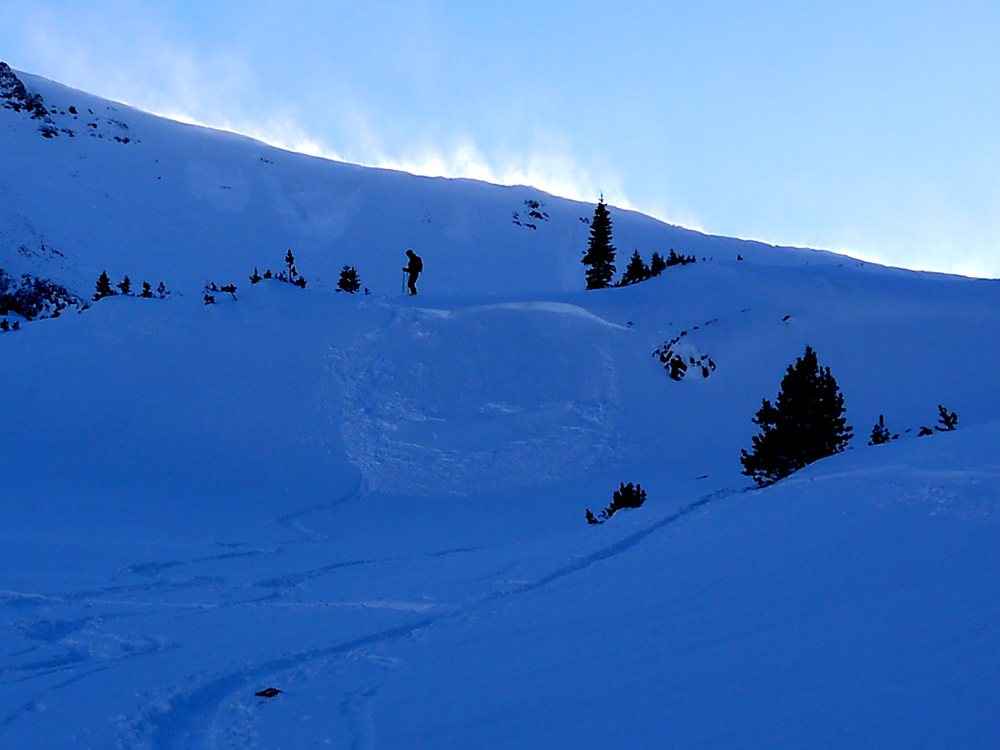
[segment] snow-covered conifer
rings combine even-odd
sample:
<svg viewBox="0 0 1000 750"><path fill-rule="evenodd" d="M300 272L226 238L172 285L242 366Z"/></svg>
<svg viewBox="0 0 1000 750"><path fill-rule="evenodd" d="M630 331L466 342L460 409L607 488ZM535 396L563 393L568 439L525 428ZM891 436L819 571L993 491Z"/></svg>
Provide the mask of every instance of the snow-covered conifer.
<svg viewBox="0 0 1000 750"><path fill-rule="evenodd" d="M588 267L586 271L587 289L598 289L608 287L616 270L614 263L615 255L615 249L612 243L612 223L607 207L602 197L596 207L592 221L588 248L583 257L581 262Z"/></svg>
<svg viewBox="0 0 1000 750"><path fill-rule="evenodd" d="M752 477L759 486L770 484L821 458L842 452L853 434L844 417L843 397L828 367L819 367L814 349L807 345L804 356L797 359L795 364L789 366L774 404L765 399L752 422L761 428L761 433L752 437L752 451L741 450L743 474Z"/></svg>

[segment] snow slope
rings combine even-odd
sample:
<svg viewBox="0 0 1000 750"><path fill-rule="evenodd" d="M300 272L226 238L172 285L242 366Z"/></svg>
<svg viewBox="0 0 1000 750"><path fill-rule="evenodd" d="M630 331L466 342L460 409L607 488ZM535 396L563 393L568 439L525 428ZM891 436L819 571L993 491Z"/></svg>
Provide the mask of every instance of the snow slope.
<svg viewBox="0 0 1000 750"><path fill-rule="evenodd" d="M99 113L101 134L123 133L108 118L128 123L129 144L82 134L44 139L22 114L0 109L0 268L54 277L88 295L100 270L166 284L177 292L163 301L120 296L0 336L0 611L0 746L7 748L392 748L842 747L995 747L1000 737L994 698L1000 685L1000 565L997 365L998 282L885 269L825 253L705 237L612 209L618 249L697 254L702 260L633 287L584 293L580 263L591 208L532 191L369 170L281 152L240 137L167 122L25 75L25 82L68 113L53 119L73 130L69 106ZM808 343L838 379L856 435L851 448L765 490L751 490L737 460L753 434L752 415ZM710 377L672 381L651 352L683 331L683 349L718 363ZM641 482L650 500L598 527L586 526L583 510L604 508L620 482ZM291 247L309 287L242 281L255 265L277 267ZM418 298L398 296L398 268L409 245L429 262ZM935 423L939 402L960 414L959 431L916 439L918 427ZM356 265L373 295L333 293L342 264ZM550 218L532 230L511 221L526 199L542 201ZM880 413L901 439L873 449L865 442ZM206 279L239 286L207 307L199 293Z"/></svg>

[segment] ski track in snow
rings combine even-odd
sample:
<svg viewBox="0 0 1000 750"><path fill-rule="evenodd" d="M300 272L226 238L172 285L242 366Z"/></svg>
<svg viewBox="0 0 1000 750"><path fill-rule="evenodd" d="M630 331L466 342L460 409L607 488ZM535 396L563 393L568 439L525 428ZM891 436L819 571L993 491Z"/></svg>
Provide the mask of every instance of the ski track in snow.
<svg viewBox="0 0 1000 750"><path fill-rule="evenodd" d="M488 305L454 311L399 309L361 345L347 352L333 352L333 373L344 397L330 407L342 410L344 438L363 474L355 488L341 497L278 517L272 522L299 535L298 543L329 540L300 521L307 516L340 506L375 489L401 489L414 494L465 493L508 485L507 466L516 465L519 478L534 471L540 482L565 476L614 450L618 404L615 368L603 336L619 328L576 306L556 303ZM7 685L66 672L72 676L46 688L0 721L0 735L52 694L111 667L112 663L180 646L154 640L133 645L101 628L100 623L172 609L202 611L251 606L273 606L297 586L340 569L370 564L372 560L346 560L250 582L203 601L165 602L169 595L227 583L224 579L202 575L166 580L159 577L166 572L269 554L276 550L252 549L191 558L140 562L123 567L121 573L151 579L146 582L52 595L5 591L0 596L14 606L127 607L133 611L92 620L35 620L26 627L51 649L62 650L43 663L16 665L21 677L7 676ZM327 648L294 652L219 675L191 691L179 691L120 729L118 743L123 748L215 747L220 733L213 727L223 701L252 683L308 665L407 638L435 624L465 616L499 600L532 590L627 549L655 530L658 525L540 580L496 593L460 609L449 608L427 614L433 605L377 599L317 604L281 602L282 607L353 607L396 611L418 616L414 621L354 638ZM537 372L512 373L512 383L494 384L485 371L477 379L476 364L495 326L507 326L509 316L527 313L549 319L542 325L533 324L502 345L512 364L524 361L523 349L594 372L578 393L566 394L563 381L550 388L525 388L523 378L537 380L558 367L547 361ZM371 717L365 714L377 689L372 687L347 698L342 706L355 737L354 748L372 745ZM481 446L449 445L448 423L468 424L467 410L487 416L492 428L480 435ZM569 353L560 349L561 325L586 326L592 342ZM82 644L71 634L88 627L96 644ZM239 594L246 586L270 591L249 599ZM450 359L447 369L434 366L442 356ZM456 402L462 412L448 413Z"/></svg>
<svg viewBox="0 0 1000 750"><path fill-rule="evenodd" d="M120 724L118 747L139 750L217 747L221 732L244 731L235 727L217 728L218 714L229 698L246 693L253 686L267 682L286 684L295 681L289 675L304 666L345 656L406 639L436 625L468 620L471 616L502 601L529 593L630 550L650 535L708 503L734 493L725 491L708 495L613 543L539 578L495 591L461 607L440 607L435 613L433 605L379 600L331 603L284 603L280 606L325 608L341 606L389 610L417 615L417 619L353 638L326 648L286 653L267 660L222 673L190 691L178 691L165 700L152 700L153 707L138 717ZM34 620L24 627L30 638L66 650L63 656L50 659L48 665L35 662L20 666L22 677L7 676L3 684L27 682L53 674L67 673L71 676L47 687L0 720L0 736L16 721L36 712L46 697L99 673L106 672L116 662L181 647L149 638L141 644L97 632L102 623L137 616L134 612L81 620ZM36 606L48 603L94 605L145 606L158 610L172 606L166 602L122 601L120 594L141 592L163 594L192 588L204 582L200 576L190 581L155 581L139 586L121 586L69 595L43 596L6 592L3 598ZM179 603L173 606L207 610L262 605L303 582L336 569L363 564L367 561L345 561L311 570L258 581L253 585L276 589L267 597L210 604L194 602ZM344 698L341 710L355 737L352 747L373 747L370 706L378 687L372 687ZM130 566L130 572L152 576L182 562ZM84 630L97 645L86 646L86 639L74 635ZM222 555L198 560L228 559L235 555ZM241 721L252 721L255 715L245 715ZM109 638L118 645L109 649Z"/></svg>
<svg viewBox="0 0 1000 750"><path fill-rule="evenodd" d="M385 646L412 637L432 627L467 620L473 615L506 600L542 589L559 580L579 573L630 550L658 531L711 503L747 490L723 490L705 496L663 517L614 543L590 553L541 577L489 593L464 606L443 608L438 613L419 617L412 621L353 638L326 648L291 652L220 674L192 690L177 692L131 722L127 732L119 737L119 746L133 750L191 750L217 747L222 732L241 732L238 728L216 726L218 714L225 703L238 694L245 694L263 683L289 685L288 675L308 664L345 657L370 648ZM351 748L369 748L374 746L374 731L370 710L379 688L371 686L363 690L346 695L341 704L341 712L354 736Z"/></svg>
<svg viewBox="0 0 1000 750"><path fill-rule="evenodd" d="M301 519L319 512L336 508L357 499L369 491L362 477L351 492L343 496L327 502L305 508L279 517L274 520L275 524L288 528L301 535L304 541L325 541L329 539L320 532L301 523Z"/></svg>

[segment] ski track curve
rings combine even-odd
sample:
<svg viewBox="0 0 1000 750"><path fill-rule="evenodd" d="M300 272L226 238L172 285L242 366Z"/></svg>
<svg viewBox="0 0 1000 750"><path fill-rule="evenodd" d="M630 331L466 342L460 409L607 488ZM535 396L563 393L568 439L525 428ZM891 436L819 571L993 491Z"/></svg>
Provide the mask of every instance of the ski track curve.
<svg viewBox="0 0 1000 750"><path fill-rule="evenodd" d="M362 497L369 492L364 477L360 476L352 490L338 497L323 503L298 510L278 517L273 520L274 525L282 526L302 535L302 542L323 541L328 541L328 537L317 531L303 525L302 519L314 514L339 507Z"/></svg>
<svg viewBox="0 0 1000 750"><path fill-rule="evenodd" d="M594 551L537 579L483 595L465 606L448 608L412 621L373 632L324 648L286 653L267 660L222 673L193 690L177 692L137 718L129 733L136 741L131 743L124 737L117 738L121 747L136 750L202 750L216 746L212 725L223 703L232 696L266 681L280 682L279 676L314 661L345 656L362 649L385 645L410 638L427 629L465 619L479 611L500 602L542 589L559 580L579 573L630 550L660 530L675 523L699 509L733 495L745 493L748 489L717 491L688 504L611 544ZM371 748L372 727L355 707L359 700L367 708L378 689L373 687L361 693L345 696L341 711L354 735L352 748Z"/></svg>

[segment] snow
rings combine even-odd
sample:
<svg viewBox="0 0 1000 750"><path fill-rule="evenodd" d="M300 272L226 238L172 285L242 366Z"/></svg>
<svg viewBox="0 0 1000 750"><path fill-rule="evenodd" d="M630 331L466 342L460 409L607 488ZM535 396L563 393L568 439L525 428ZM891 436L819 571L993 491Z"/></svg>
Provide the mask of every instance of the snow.
<svg viewBox="0 0 1000 750"><path fill-rule="evenodd" d="M25 74L22 79L50 105L98 113L103 134L126 122L131 143L87 136L67 113L54 121L82 132L46 140L23 114L0 109L0 268L50 277L89 299L99 272L168 284L168 299L113 297L0 336L0 613L0 746L7 748L254 748L996 746L1000 735L994 697L1000 684L999 401L996 396L999 282L888 269L827 253L703 236L611 207L619 256L676 250L700 259L633 287L585 293L581 257L593 208L523 188L424 178L307 158L235 136L172 123ZM750 418L807 343L839 381L855 436L850 448L763 490L751 489L737 459L755 431ZM685 331L684 346L718 364L709 376L671 380L652 351ZM583 510L605 508L620 482L641 482L650 499L596 528L586 525ZM278 270L289 247L309 286L245 281L254 268ZM427 264L416 299L399 294L405 248L416 248ZM939 402L959 415L958 431L916 438L920 425L934 426ZM372 295L335 294L339 270L350 263ZM529 198L545 205L534 231L511 220ZM880 413L899 440L875 448L865 444ZM239 287L206 307L200 291L208 280Z"/></svg>

